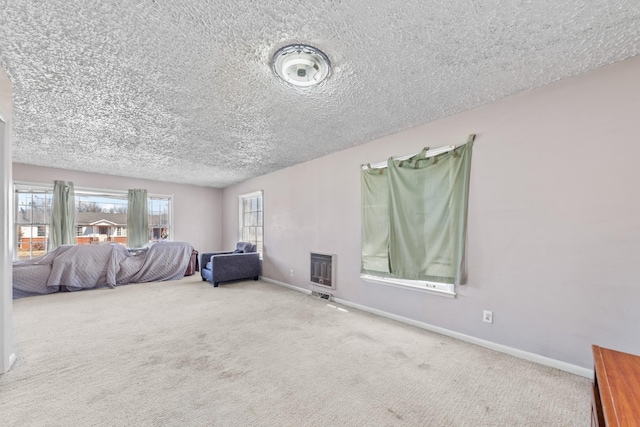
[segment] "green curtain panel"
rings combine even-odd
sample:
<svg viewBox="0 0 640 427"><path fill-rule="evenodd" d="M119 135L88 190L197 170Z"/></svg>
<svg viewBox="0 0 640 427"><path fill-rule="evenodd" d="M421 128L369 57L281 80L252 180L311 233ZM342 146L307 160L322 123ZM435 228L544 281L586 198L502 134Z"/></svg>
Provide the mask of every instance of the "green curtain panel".
<svg viewBox="0 0 640 427"><path fill-rule="evenodd" d="M369 168L362 171L361 175L362 221L362 273L376 275L388 275L389 271L388 240L389 236L389 222L388 203L389 197L386 168L375 169Z"/></svg>
<svg viewBox="0 0 640 427"><path fill-rule="evenodd" d="M448 152L425 158L424 152L403 161L389 159L385 173L380 173L375 169L367 169L362 172L363 222L363 241L362 272L386 277L460 284L464 282L467 205L473 137L468 143ZM383 249L386 250L387 272L381 267L384 262ZM371 184L372 176L376 178L375 186ZM371 208L375 204L375 218ZM387 228L383 219L386 212Z"/></svg>
<svg viewBox="0 0 640 427"><path fill-rule="evenodd" d="M127 224L127 246L130 248L141 248L149 242L148 217L147 190L141 189L130 189L128 193Z"/></svg>
<svg viewBox="0 0 640 427"><path fill-rule="evenodd" d="M75 207L74 184L69 182L55 180L54 187L50 222L49 251L54 249L60 245L76 243L76 230Z"/></svg>

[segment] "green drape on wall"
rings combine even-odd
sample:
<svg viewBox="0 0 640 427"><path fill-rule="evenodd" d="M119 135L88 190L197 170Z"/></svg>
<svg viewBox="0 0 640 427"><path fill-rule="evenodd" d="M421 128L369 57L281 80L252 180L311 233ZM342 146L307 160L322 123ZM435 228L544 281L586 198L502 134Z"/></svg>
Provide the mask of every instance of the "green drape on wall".
<svg viewBox="0 0 640 427"><path fill-rule="evenodd" d="M363 170L361 174L362 222L362 272L366 274L381 275L388 275L389 271L388 243L389 237L389 214L388 210L389 196L386 167L374 169L370 168Z"/></svg>
<svg viewBox="0 0 640 427"><path fill-rule="evenodd" d="M127 223L127 246L130 248L141 248L149 242L148 217L147 190L141 189L129 189L128 194Z"/></svg>
<svg viewBox="0 0 640 427"><path fill-rule="evenodd" d="M75 207L74 184L69 182L55 180L54 186L51 215L50 219L49 240L49 251L54 249L60 245L76 243L76 230Z"/></svg>
<svg viewBox="0 0 640 427"><path fill-rule="evenodd" d="M468 143L448 152L425 158L424 152L405 160L388 159L387 168L362 170L363 225L362 256L362 273L385 277L459 284L464 280L467 205L473 137ZM385 230L385 215L387 225Z"/></svg>

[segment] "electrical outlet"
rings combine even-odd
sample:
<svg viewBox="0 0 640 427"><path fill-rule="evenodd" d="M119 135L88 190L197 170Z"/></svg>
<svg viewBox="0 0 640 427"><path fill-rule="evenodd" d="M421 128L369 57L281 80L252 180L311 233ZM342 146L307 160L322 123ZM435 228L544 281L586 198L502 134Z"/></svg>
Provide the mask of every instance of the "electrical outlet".
<svg viewBox="0 0 640 427"><path fill-rule="evenodd" d="M290 276L293 277L294 275L294 271L292 268L290 271Z"/></svg>
<svg viewBox="0 0 640 427"><path fill-rule="evenodd" d="M483 313L483 321L489 323L493 323L493 320L492 311L484 310Z"/></svg>

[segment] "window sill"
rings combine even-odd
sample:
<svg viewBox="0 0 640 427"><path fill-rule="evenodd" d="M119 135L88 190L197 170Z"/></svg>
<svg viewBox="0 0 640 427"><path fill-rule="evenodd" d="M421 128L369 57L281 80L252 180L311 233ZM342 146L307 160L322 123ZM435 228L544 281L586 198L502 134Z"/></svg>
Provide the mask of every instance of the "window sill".
<svg viewBox="0 0 640 427"><path fill-rule="evenodd" d="M424 286L409 284L402 281L389 278L383 278L375 276L361 274L360 277L363 281L376 284L381 284L387 286L408 290L425 293L447 298L455 298L456 294L454 291L436 288L437 287L427 287L429 282L423 282Z"/></svg>

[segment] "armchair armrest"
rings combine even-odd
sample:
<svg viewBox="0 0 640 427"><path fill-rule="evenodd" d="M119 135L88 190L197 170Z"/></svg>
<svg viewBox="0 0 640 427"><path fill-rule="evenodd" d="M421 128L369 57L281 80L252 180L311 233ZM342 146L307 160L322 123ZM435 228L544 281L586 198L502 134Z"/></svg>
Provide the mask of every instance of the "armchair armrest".
<svg viewBox="0 0 640 427"><path fill-rule="evenodd" d="M230 254L234 252L226 251L220 251L218 252L213 252L203 253L201 254L200 265L205 267L207 263L211 261L211 257L215 255Z"/></svg>

